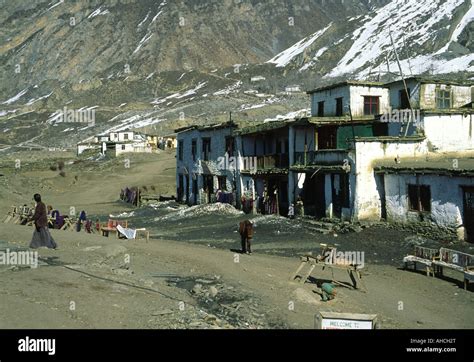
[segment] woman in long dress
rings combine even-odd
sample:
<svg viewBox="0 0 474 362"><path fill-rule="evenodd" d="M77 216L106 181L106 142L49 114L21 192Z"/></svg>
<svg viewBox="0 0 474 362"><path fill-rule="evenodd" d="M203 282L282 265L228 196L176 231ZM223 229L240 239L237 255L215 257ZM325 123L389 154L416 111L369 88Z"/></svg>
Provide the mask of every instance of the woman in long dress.
<svg viewBox="0 0 474 362"><path fill-rule="evenodd" d="M48 227L48 221L46 205L41 201L41 196L38 194L34 194L34 200L36 201L36 205L35 212L32 218L34 222L35 230L30 244L30 248L47 247L47 248L56 249L57 245L50 233Z"/></svg>

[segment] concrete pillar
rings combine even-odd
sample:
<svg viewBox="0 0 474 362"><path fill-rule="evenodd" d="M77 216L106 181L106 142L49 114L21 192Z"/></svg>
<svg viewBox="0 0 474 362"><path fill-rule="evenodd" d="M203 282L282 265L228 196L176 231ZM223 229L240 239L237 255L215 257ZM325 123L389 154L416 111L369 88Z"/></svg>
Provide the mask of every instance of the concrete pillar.
<svg viewBox="0 0 474 362"><path fill-rule="evenodd" d="M289 129L289 151L288 149L289 157L289 165L290 169L292 167L294 163L295 141L295 133L294 126L290 126ZM288 194L289 204L295 203L295 174L293 171L289 171L288 178Z"/></svg>
<svg viewBox="0 0 474 362"><path fill-rule="evenodd" d="M242 143L243 141L241 136L236 136L234 140L235 148L235 154L236 160L235 164L236 168L235 175L236 181L235 179L236 189L236 204L237 208L241 209L241 199L243 192L243 185L241 171L243 166L242 163L243 145Z"/></svg>
<svg viewBox="0 0 474 362"><path fill-rule="evenodd" d="M325 175L325 198L326 206L325 204L326 213L326 217L331 218L333 217L333 208L332 191L332 187L333 189L331 174L329 173Z"/></svg>

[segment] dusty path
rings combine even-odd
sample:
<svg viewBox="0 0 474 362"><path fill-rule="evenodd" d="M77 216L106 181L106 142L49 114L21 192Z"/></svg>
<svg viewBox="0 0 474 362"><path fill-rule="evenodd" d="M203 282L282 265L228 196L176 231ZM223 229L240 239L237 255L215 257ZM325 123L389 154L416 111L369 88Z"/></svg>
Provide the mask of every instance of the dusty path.
<svg viewBox="0 0 474 362"><path fill-rule="evenodd" d="M302 286L287 279L298 263L298 259L266 255L240 255L237 263L233 252L206 247L166 241L127 241L75 232L52 231L61 248L56 251L40 249L40 259L52 265L40 265L37 269L0 267L1 296L0 311L0 328L231 328L313 328L314 315L320 310L372 313L378 313L385 328L472 328L474 324L473 306L474 294L459 288L448 281L430 278L415 273L398 270L388 266L371 266L365 279L369 293L339 288L339 296L334 302L322 303L312 291L315 286L309 283ZM31 228L0 223L1 240L10 240L10 247L25 246L31 235ZM196 279L216 284L218 293L214 298L188 292L197 283ZM233 310L237 301L243 314L237 317L230 313L226 316L220 309ZM179 280L191 281L187 289L180 286ZM330 279L331 275L319 272L316 276ZM403 302L403 309L399 311L399 302ZM129 255L130 264L124 263ZM211 300L206 307L205 299Z"/></svg>
<svg viewBox="0 0 474 362"><path fill-rule="evenodd" d="M402 243L406 235L396 235L384 247L379 236L388 237L386 232L368 228L359 234L314 236L304 231L299 224L280 220L261 220L257 228L253 256L237 255L230 250L240 246L234 229L239 216L215 214L158 222L142 208L133 222L151 229L153 237L148 244L143 241L126 241L81 233L52 230L53 234L60 246L58 251L39 250L42 265L35 269L0 266L0 328L310 328L314 327L314 315L320 310L379 314L384 328L474 328L474 293L459 288L459 275L452 275L453 279L443 280L397 269L398 261L408 245ZM98 162L84 161L66 164L66 178L48 168L57 160L76 161L75 156L25 152L0 159L0 210L4 215L12 204L30 203L33 192L40 192L46 202L66 213L71 206L107 218L109 214L132 210L128 205L117 201L120 189L125 186L157 185L157 193L172 194L175 188L175 157L173 153L130 156L130 168L123 167L126 157ZM320 297L313 292L314 284L299 285L288 279L299 263L298 254L314 249L320 242L338 242L343 250L371 250L367 257L366 282L368 294L339 287L339 298L328 303L320 303ZM26 248L31 237L32 228L0 223L0 250ZM316 270L314 275L321 279L332 279L329 273ZM16 170L13 166L16 159L21 159L22 167ZM334 276L347 282L347 275Z"/></svg>

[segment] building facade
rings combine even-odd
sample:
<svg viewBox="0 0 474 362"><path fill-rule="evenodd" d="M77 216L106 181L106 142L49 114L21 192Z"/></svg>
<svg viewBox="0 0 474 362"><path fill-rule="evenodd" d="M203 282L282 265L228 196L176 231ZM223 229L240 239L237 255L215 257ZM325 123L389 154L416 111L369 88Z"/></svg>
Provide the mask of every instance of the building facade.
<svg viewBox="0 0 474 362"><path fill-rule="evenodd" d="M474 110L472 106L473 85L457 82L414 77L386 84L367 82L349 81L318 88L307 93L311 96L311 116L288 120L259 123L252 127L238 128L234 123L203 127L192 127L178 133L178 168L177 173L178 195L191 204L216 201L209 195L224 188L235 193L235 205L249 212L286 215L291 205L302 202L305 215L321 218L335 218L351 221L377 221L381 220L407 222L428 220L432 224L453 229L460 238L472 239L472 195L473 179L471 173L455 174L449 168L429 175L408 166L408 159L429 160L446 157L448 153L458 160L474 158ZM235 159L232 172L217 166L221 155ZM422 210L412 210L416 193ZM207 195L203 202L202 193Z"/></svg>

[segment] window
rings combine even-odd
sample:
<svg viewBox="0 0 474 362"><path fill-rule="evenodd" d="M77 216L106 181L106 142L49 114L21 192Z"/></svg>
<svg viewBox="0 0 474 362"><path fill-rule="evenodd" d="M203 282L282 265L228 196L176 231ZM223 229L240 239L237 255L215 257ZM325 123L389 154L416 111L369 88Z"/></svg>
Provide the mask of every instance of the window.
<svg viewBox="0 0 474 362"><path fill-rule="evenodd" d="M436 103L436 107L439 109L447 109L451 108L451 89L447 88L443 90L438 88L435 92Z"/></svg>
<svg viewBox="0 0 474 362"><path fill-rule="evenodd" d="M350 207L350 201L349 178L349 174L345 173L347 174L341 174L340 177L340 190L341 194L340 195L341 207L348 208Z"/></svg>
<svg viewBox="0 0 474 362"><path fill-rule="evenodd" d="M336 98L336 116L342 116L343 114L343 97L338 97L340 98Z"/></svg>
<svg viewBox="0 0 474 362"><path fill-rule="evenodd" d="M197 149L197 143L196 139L193 139L192 142L192 150L191 148L192 153L192 157L193 161L196 161Z"/></svg>
<svg viewBox="0 0 474 362"><path fill-rule="evenodd" d="M324 101L321 101L319 102L318 103L317 116L319 117L323 117L324 115Z"/></svg>
<svg viewBox="0 0 474 362"><path fill-rule="evenodd" d="M364 115L375 115L380 113L379 110L379 97L377 96L364 96Z"/></svg>
<svg viewBox="0 0 474 362"><path fill-rule="evenodd" d="M217 177L218 181L218 188L222 191L227 191L227 187L226 176L219 176Z"/></svg>
<svg viewBox="0 0 474 362"><path fill-rule="evenodd" d="M203 148L203 159L204 161L208 161L210 157L211 149L211 139L209 138L203 138L202 142Z"/></svg>
<svg viewBox="0 0 474 362"><path fill-rule="evenodd" d="M403 109L409 109L410 107L409 96L410 98L410 87L409 89L408 87L406 92L405 89L399 91L399 100L400 108Z"/></svg>
<svg viewBox="0 0 474 362"><path fill-rule="evenodd" d="M126 146L125 145L121 145L121 149L124 150L125 150Z"/></svg>
<svg viewBox="0 0 474 362"><path fill-rule="evenodd" d="M337 147L337 128L335 127L328 126L326 127L322 127L318 129L318 148L321 149L336 149Z"/></svg>
<svg viewBox="0 0 474 362"><path fill-rule="evenodd" d="M227 136L229 137L226 137L225 142L226 142L225 151L229 156L233 156L234 154L234 139L235 138Z"/></svg>
<svg viewBox="0 0 474 362"><path fill-rule="evenodd" d="M426 185L419 185L409 184L408 187L409 210L413 211L426 212L431 212L431 197L430 186Z"/></svg>
<svg viewBox="0 0 474 362"><path fill-rule="evenodd" d="M129 138L129 137L128 133L125 133L124 136L124 140L128 140Z"/></svg>
<svg viewBox="0 0 474 362"><path fill-rule="evenodd" d="M181 139L178 143L178 160L182 161L183 159L183 145L184 143Z"/></svg>

